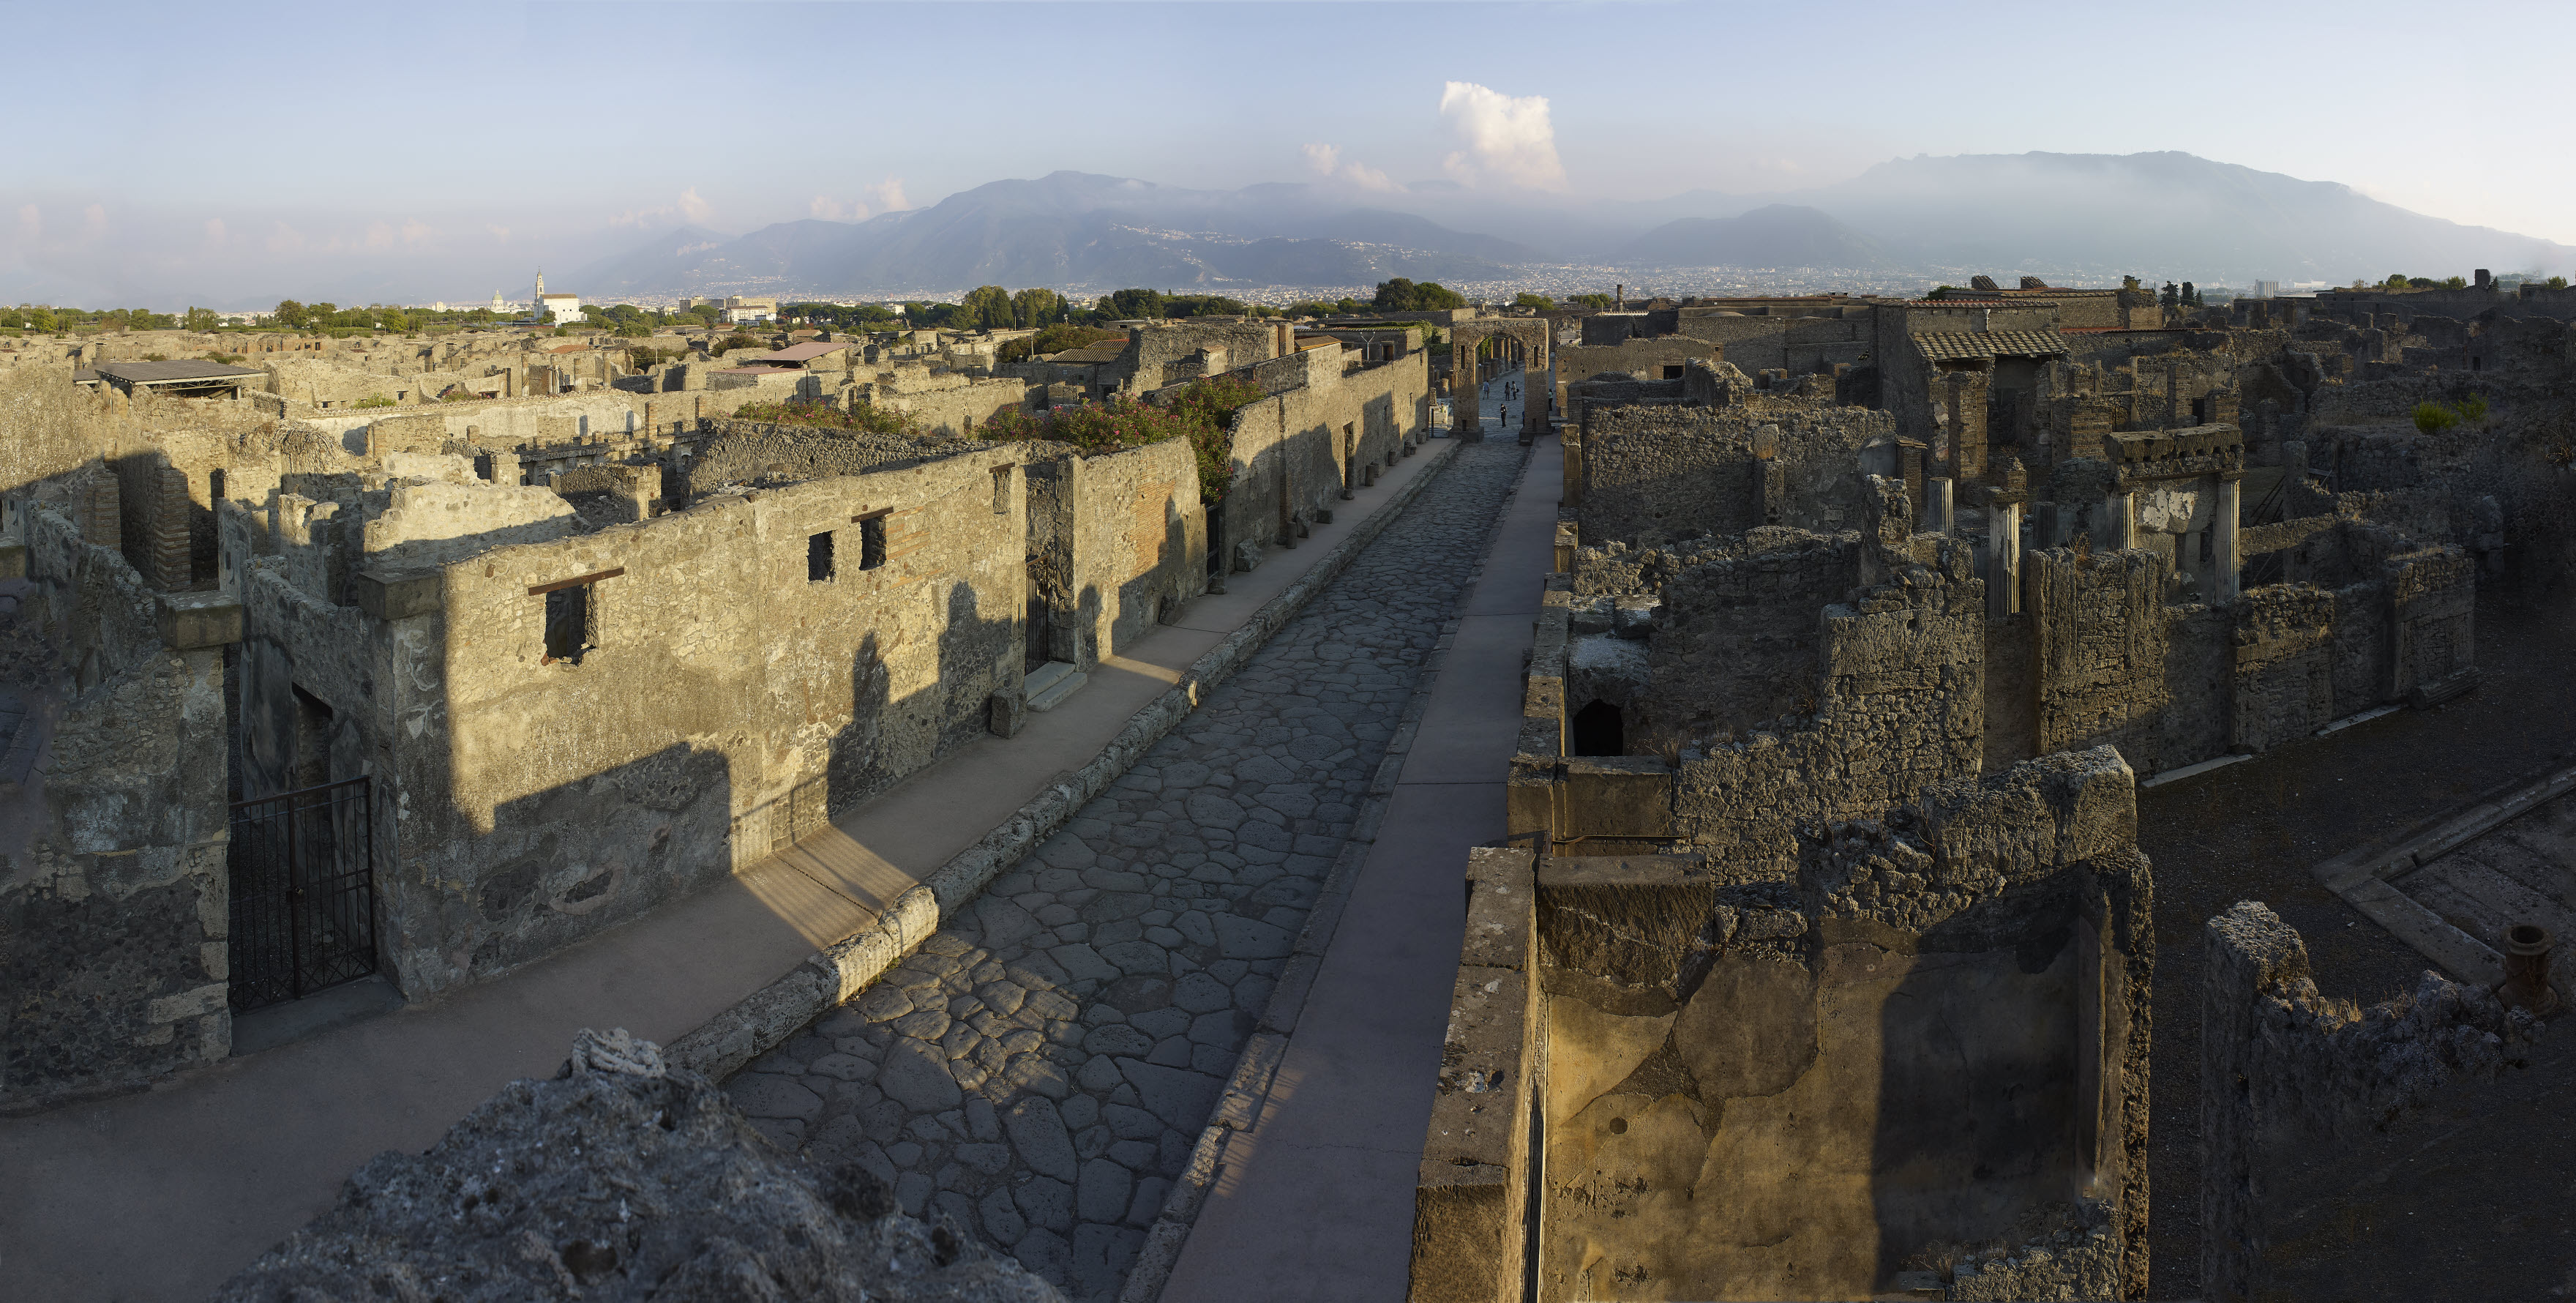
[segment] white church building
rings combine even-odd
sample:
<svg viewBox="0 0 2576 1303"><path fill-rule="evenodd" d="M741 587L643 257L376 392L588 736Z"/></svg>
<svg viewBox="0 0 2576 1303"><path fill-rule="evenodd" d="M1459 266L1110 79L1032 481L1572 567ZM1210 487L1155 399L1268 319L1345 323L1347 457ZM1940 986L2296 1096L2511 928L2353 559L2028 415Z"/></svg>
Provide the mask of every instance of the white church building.
<svg viewBox="0 0 2576 1303"><path fill-rule="evenodd" d="M556 324L575 324L586 320L586 313L577 294L565 293L547 293L541 269L536 276L532 304L532 318L542 322L548 312L553 313Z"/></svg>

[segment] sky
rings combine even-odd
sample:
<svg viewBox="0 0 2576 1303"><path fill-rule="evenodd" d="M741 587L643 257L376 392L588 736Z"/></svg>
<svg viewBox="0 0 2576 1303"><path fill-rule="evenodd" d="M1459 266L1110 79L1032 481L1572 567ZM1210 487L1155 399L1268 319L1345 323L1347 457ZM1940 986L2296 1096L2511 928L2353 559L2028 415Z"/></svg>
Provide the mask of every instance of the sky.
<svg viewBox="0 0 2576 1303"><path fill-rule="evenodd" d="M794 218L857 219L999 179L1075 169L1205 189L1327 177L1358 192L1445 179L1513 203L1581 205L1694 191L1796 192L1911 154L2176 151L2351 187L2417 212L2576 244L2576 176L2560 149L2570 112L2557 74L2576 42L2576 6L2527 4L2154 5L2012 4L996 3L321 4L89 4L13 8L15 126L0 175L0 298L102 306L259 306L284 298L349 302L520 297L537 267L577 268L688 222L733 235Z"/></svg>

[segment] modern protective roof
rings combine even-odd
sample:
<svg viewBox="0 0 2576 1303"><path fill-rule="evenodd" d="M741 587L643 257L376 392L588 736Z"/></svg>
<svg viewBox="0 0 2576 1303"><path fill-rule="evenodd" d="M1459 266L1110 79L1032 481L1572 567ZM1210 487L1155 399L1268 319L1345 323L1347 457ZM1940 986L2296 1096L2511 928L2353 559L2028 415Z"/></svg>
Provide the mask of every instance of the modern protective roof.
<svg viewBox="0 0 2576 1303"><path fill-rule="evenodd" d="M799 344L766 353L750 360L773 364L789 364L807 362L835 352L844 351L850 346L847 342L817 342Z"/></svg>
<svg viewBox="0 0 2576 1303"><path fill-rule="evenodd" d="M103 363L96 369L99 375L131 384L142 383L146 384L256 376L265 374L256 369L202 360L178 360L174 361L143 361Z"/></svg>
<svg viewBox="0 0 2576 1303"><path fill-rule="evenodd" d="M1912 337L1918 352L1926 359L1931 361L1981 359L1998 356L2041 357L2064 356L2069 350L2056 330L2004 330L1989 331L1922 333Z"/></svg>

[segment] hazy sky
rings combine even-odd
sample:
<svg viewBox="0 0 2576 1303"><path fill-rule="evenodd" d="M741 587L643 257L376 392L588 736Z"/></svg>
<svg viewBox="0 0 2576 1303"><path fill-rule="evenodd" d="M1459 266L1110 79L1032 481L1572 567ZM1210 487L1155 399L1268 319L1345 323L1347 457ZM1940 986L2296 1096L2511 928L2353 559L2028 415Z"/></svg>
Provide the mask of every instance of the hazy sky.
<svg viewBox="0 0 2576 1303"><path fill-rule="evenodd" d="M2324 4L1494 4L199 4L12 7L14 124L0 183L0 296L109 306L519 294L538 262L569 270L686 220L732 234L808 215L849 219L995 180L1070 168L1211 189L1330 175L1356 190L1447 177L1526 202L1800 189L1906 154L2178 151L2355 188L2418 212L2576 243L2576 176L2561 147L2571 112L2560 73L2576 41L2576 5Z"/></svg>

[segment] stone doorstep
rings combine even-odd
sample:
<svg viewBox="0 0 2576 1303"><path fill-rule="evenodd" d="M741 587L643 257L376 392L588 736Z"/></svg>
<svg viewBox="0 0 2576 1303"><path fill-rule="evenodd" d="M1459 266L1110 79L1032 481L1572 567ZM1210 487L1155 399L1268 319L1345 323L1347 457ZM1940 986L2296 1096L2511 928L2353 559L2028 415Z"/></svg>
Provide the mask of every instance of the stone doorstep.
<svg viewBox="0 0 2576 1303"><path fill-rule="evenodd" d="M1381 781L1373 782L1351 832L1318 893L1296 945L1194 1151L1193 1163L1174 1187L1129 1272L1117 1303L1158 1303L1208 1192L1223 1174L1222 1154L1232 1134L1249 1132L1257 1122L1272 1079L1286 1051L1360 868L1364 865L1393 794L1394 780L1409 752L1461 621L1452 615L1425 661L1380 769ZM1517 490L1517 476L1476 555L1485 556ZM1474 592L1484 573L1480 559L1461 585L1461 602ZM1522 473L1526 473L1528 453L1522 454Z"/></svg>
<svg viewBox="0 0 2576 1303"><path fill-rule="evenodd" d="M2491 986L2503 979L2502 957L2490 946L2464 932L2393 886L2389 879L2429 863L2542 804L2576 789L2576 765L2520 786L2503 796L2483 801L2385 849L2365 848L2317 864L2311 871L2347 903L2459 979ZM2576 981L2563 972L2552 984L2568 994Z"/></svg>

